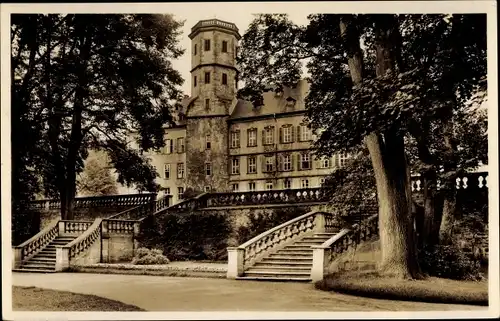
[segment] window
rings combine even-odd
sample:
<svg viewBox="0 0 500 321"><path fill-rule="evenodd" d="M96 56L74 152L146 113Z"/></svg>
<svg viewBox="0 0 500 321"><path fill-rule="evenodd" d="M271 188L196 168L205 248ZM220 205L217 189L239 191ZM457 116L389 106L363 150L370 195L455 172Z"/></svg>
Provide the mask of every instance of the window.
<svg viewBox="0 0 500 321"><path fill-rule="evenodd" d="M185 187L178 187L178 198L181 199L183 198L184 188Z"/></svg>
<svg viewBox="0 0 500 321"><path fill-rule="evenodd" d="M231 173L236 175L240 173L240 167L239 158L234 158L232 159L231 168Z"/></svg>
<svg viewBox="0 0 500 321"><path fill-rule="evenodd" d="M287 154L282 156L282 170L285 171L290 171L292 170L292 166L291 155Z"/></svg>
<svg viewBox="0 0 500 321"><path fill-rule="evenodd" d="M330 168L330 159L326 157L324 157L319 160L319 166L317 167L322 168Z"/></svg>
<svg viewBox="0 0 500 321"><path fill-rule="evenodd" d="M222 83L223 85L227 85L227 75L228 74L224 73L222 75Z"/></svg>
<svg viewBox="0 0 500 321"><path fill-rule="evenodd" d="M339 167L344 167L346 162L348 158L348 154L346 153L342 153L338 155L339 163Z"/></svg>
<svg viewBox="0 0 500 321"><path fill-rule="evenodd" d="M237 183L233 183L232 186L232 190L233 192L237 192L239 189L239 184Z"/></svg>
<svg viewBox="0 0 500 321"><path fill-rule="evenodd" d="M177 166L177 178L182 179L180 178L184 178L184 163L178 163Z"/></svg>
<svg viewBox="0 0 500 321"><path fill-rule="evenodd" d="M283 186L285 190L286 189L291 189L291 180L287 179L285 179L284 182Z"/></svg>
<svg viewBox="0 0 500 321"><path fill-rule="evenodd" d="M320 186L322 186L325 182L325 177L324 179L323 177L319 179Z"/></svg>
<svg viewBox="0 0 500 321"><path fill-rule="evenodd" d="M281 135L280 139L281 143L291 143L293 140L292 141L293 133L292 134L293 127L291 126L285 126L281 128Z"/></svg>
<svg viewBox="0 0 500 321"><path fill-rule="evenodd" d="M210 51L210 39L205 39L204 42L204 50L206 51Z"/></svg>
<svg viewBox="0 0 500 321"><path fill-rule="evenodd" d="M169 164L165 164L164 167L164 178L166 179L170 179L170 177L171 165Z"/></svg>
<svg viewBox="0 0 500 321"><path fill-rule="evenodd" d="M228 45L227 41L222 41L222 52L227 52L227 43Z"/></svg>
<svg viewBox="0 0 500 321"><path fill-rule="evenodd" d="M269 127L264 130L264 145L269 145L274 144L274 127Z"/></svg>
<svg viewBox="0 0 500 321"><path fill-rule="evenodd" d="M205 99L205 107L207 110L210 109L210 99Z"/></svg>
<svg viewBox="0 0 500 321"><path fill-rule="evenodd" d="M194 87L198 86L197 85L197 76L194 76Z"/></svg>
<svg viewBox="0 0 500 321"><path fill-rule="evenodd" d="M166 154L170 154L173 153L173 140L171 139L167 139L166 142Z"/></svg>
<svg viewBox="0 0 500 321"><path fill-rule="evenodd" d="M181 138L177 138L177 153L183 153L185 152L184 137L179 137Z"/></svg>
<svg viewBox="0 0 500 321"><path fill-rule="evenodd" d="M204 192L208 192L206 193L210 192L211 188L210 186L205 186L204 190L206 191Z"/></svg>
<svg viewBox="0 0 500 321"><path fill-rule="evenodd" d="M198 54L197 53L197 44L195 44L194 47L194 55Z"/></svg>
<svg viewBox="0 0 500 321"><path fill-rule="evenodd" d="M205 83L208 84L210 83L210 72L205 72Z"/></svg>
<svg viewBox="0 0 500 321"><path fill-rule="evenodd" d="M253 147L257 146L257 130L255 129L248 129L247 133L248 141L247 143L248 147Z"/></svg>
<svg viewBox="0 0 500 321"><path fill-rule="evenodd" d="M248 190L251 191L255 191L256 189L256 183L254 182L249 182L248 185Z"/></svg>
<svg viewBox="0 0 500 321"><path fill-rule="evenodd" d="M304 188L309 188L309 180L307 179L302 179L301 182L301 187Z"/></svg>
<svg viewBox="0 0 500 321"><path fill-rule="evenodd" d="M311 140L311 130L305 126L299 126L300 140L301 141L307 141Z"/></svg>
<svg viewBox="0 0 500 321"><path fill-rule="evenodd" d="M166 187L168 188L164 188L164 194L166 195L170 195L171 191L170 193L170 187Z"/></svg>
<svg viewBox="0 0 500 321"><path fill-rule="evenodd" d="M230 144L231 148L239 148L240 146L240 132L239 130L237 131L232 131L230 136L231 140Z"/></svg>
<svg viewBox="0 0 500 321"><path fill-rule="evenodd" d="M206 135L206 139L205 137L206 143L206 149L211 149L211 135Z"/></svg>
<svg viewBox="0 0 500 321"><path fill-rule="evenodd" d="M273 188L273 183L271 182L267 182L266 185L266 190L272 190Z"/></svg>
<svg viewBox="0 0 500 321"><path fill-rule="evenodd" d="M212 172L212 168L211 163L206 163L205 166L205 171L207 176L210 176Z"/></svg>
<svg viewBox="0 0 500 321"><path fill-rule="evenodd" d="M268 172L272 172L274 169L274 157L270 156L266 156L265 159L265 171Z"/></svg>
<svg viewBox="0 0 500 321"><path fill-rule="evenodd" d="M310 155L307 153L302 153L300 157L300 166L299 168L303 170L311 169L311 162Z"/></svg>
<svg viewBox="0 0 500 321"><path fill-rule="evenodd" d="M256 170L257 167L256 162L256 157L254 156L249 156L247 160L248 168L248 173L254 173L258 172Z"/></svg>

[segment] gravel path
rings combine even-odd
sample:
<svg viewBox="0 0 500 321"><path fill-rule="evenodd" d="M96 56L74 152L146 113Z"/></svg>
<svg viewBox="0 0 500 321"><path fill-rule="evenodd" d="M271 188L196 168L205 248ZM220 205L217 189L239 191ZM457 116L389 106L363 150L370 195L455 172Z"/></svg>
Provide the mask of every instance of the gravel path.
<svg viewBox="0 0 500 321"><path fill-rule="evenodd" d="M304 283L240 281L224 279L148 276L140 275L122 275L74 273L35 274L29 273L13 273L12 281L15 286L33 286L44 288L96 295L134 305L149 311L303 311L323 312L328 311L414 311L487 310L485 307L382 300L365 298L315 290L312 284Z"/></svg>

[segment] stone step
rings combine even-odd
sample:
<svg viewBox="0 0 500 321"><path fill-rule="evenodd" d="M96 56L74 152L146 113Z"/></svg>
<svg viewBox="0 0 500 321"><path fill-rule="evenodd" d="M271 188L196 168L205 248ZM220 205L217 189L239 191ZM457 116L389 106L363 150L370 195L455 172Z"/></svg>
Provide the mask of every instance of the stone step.
<svg viewBox="0 0 500 321"><path fill-rule="evenodd" d="M55 257L41 256L35 255L34 257L30 259L30 262L38 261L41 262L55 262L56 260L56 258Z"/></svg>
<svg viewBox="0 0 500 321"><path fill-rule="evenodd" d="M296 266L274 265L257 265L257 264L252 267L251 267L247 270L244 272L263 271L268 271L273 273L277 272L288 271L309 272L309 274L311 270L311 266Z"/></svg>
<svg viewBox="0 0 500 321"><path fill-rule="evenodd" d="M289 253L283 254L275 253L271 253L268 258L271 258L281 260L292 260L290 261L302 260L300 261L307 260L312 261L312 254L313 253L304 255L304 254L297 255L293 255Z"/></svg>
<svg viewBox="0 0 500 321"><path fill-rule="evenodd" d="M303 242L309 242L322 243L330 239L330 237L305 237L294 243Z"/></svg>
<svg viewBox="0 0 500 321"><path fill-rule="evenodd" d="M24 268L17 268L19 269L14 269L11 271L16 272L33 273L55 273L56 271L52 269L53 270L47 269L42 269Z"/></svg>
<svg viewBox="0 0 500 321"><path fill-rule="evenodd" d="M27 268L39 268L50 269L54 269L55 267L55 261L53 264L47 263L42 263L29 261L22 265L22 267Z"/></svg>
<svg viewBox="0 0 500 321"><path fill-rule="evenodd" d="M55 251L54 253L42 252L42 251L38 253L33 257L44 258L54 258L55 260L56 255Z"/></svg>
<svg viewBox="0 0 500 321"><path fill-rule="evenodd" d="M299 265L312 265L312 257L304 259L290 258L292 259L283 259L279 258L267 257L268 258L263 258L261 261L256 263L257 264L261 263L263 264L267 264L269 263L274 264L278 264Z"/></svg>
<svg viewBox="0 0 500 321"><path fill-rule="evenodd" d="M311 249L311 246L307 245L297 244L293 244L291 245L285 246L284 249L295 249L300 250L302 249L307 250Z"/></svg>
<svg viewBox="0 0 500 321"><path fill-rule="evenodd" d="M264 277L285 278L310 278L310 271L279 271L257 270L253 270L251 271L246 271L244 272L244 276L253 277Z"/></svg>
<svg viewBox="0 0 500 321"><path fill-rule="evenodd" d="M292 255L312 255L312 249L306 250L292 250L294 249L289 250L285 249L282 249L278 251L277 250L276 254Z"/></svg>
<svg viewBox="0 0 500 321"><path fill-rule="evenodd" d="M317 232L316 234L315 232L313 236L326 236L330 237L335 235L337 233L333 232Z"/></svg>
<svg viewBox="0 0 500 321"><path fill-rule="evenodd" d="M237 280L250 281L256 281L277 282L310 282L313 280L309 277L272 277L260 276L256 277L248 276L242 276L240 277L236 277Z"/></svg>

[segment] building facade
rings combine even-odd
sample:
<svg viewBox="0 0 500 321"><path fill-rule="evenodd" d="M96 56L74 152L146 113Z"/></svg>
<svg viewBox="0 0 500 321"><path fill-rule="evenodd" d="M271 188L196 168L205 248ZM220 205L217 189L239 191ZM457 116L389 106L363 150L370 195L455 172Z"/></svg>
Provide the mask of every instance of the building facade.
<svg viewBox="0 0 500 321"><path fill-rule="evenodd" d="M184 97L181 109L174 111L175 125L165 128L165 148L160 153L148 154L159 175L158 182L166 193L173 196L174 202L178 202L187 187L199 192L218 191L246 191L319 187L326 176L335 168L343 164L346 156L337 156L327 159L314 159L311 150L314 135L303 123L305 112L305 100L309 85L304 81L299 82L295 88L284 88L283 93L265 92L263 106L255 107L250 102L236 99L238 78L236 58L240 36L237 27L232 23L212 19L198 22L191 30L191 95Z"/></svg>

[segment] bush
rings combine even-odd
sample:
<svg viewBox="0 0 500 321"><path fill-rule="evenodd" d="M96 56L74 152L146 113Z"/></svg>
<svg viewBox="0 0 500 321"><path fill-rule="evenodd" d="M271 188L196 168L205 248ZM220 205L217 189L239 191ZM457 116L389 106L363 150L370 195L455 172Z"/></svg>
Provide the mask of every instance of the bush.
<svg viewBox="0 0 500 321"><path fill-rule="evenodd" d="M194 260L222 261L227 260L227 251L228 241L231 235L232 229L227 214L201 212L201 211L180 216L176 215L167 215L160 218L145 220L141 226L141 231L140 242L146 246L160 248L172 260L179 261Z"/></svg>
<svg viewBox="0 0 500 321"><path fill-rule="evenodd" d="M141 248L137 249L136 254L133 260L132 259L132 264L143 265L151 265L164 264L168 264L169 262L168 258L164 256L162 251L159 249L152 249L152 250L145 248Z"/></svg>
<svg viewBox="0 0 500 321"><path fill-rule="evenodd" d="M432 276L460 280L480 280L484 278L481 272L481 266L479 261L473 259L456 246L452 245L446 246L441 245L425 249L420 251L419 260L422 271Z"/></svg>

